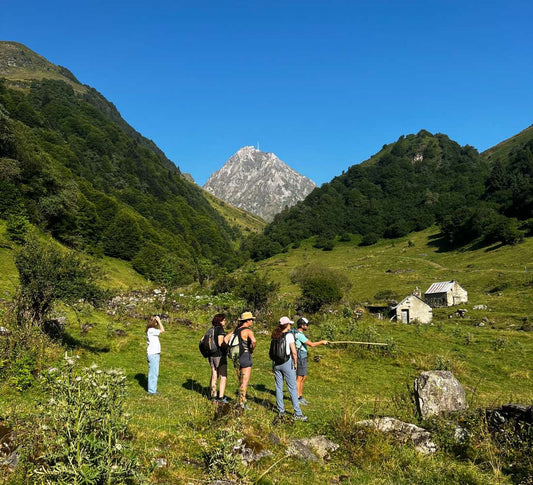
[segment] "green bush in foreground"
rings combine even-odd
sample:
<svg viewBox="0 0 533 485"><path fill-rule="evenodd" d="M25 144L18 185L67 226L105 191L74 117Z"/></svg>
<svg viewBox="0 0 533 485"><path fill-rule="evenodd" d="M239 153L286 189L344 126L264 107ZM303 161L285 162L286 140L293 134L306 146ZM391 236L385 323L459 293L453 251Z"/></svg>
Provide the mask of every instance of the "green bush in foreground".
<svg viewBox="0 0 533 485"><path fill-rule="evenodd" d="M37 433L42 433L40 441L42 453L30 474L48 483L91 484L116 484L139 483L136 460L131 451L128 442L127 415L122 412L126 393L125 376L119 369L101 370L95 365L75 371L75 359L66 356L64 364L58 369L52 368L44 373L45 391L49 400L42 406L40 420L41 426Z"/></svg>

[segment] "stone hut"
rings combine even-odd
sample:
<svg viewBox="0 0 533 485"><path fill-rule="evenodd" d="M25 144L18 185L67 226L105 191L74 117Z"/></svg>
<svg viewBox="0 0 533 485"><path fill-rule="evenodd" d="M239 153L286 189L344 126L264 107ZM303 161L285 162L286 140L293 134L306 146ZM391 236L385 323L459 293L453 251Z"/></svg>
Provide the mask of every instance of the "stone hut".
<svg viewBox="0 0 533 485"><path fill-rule="evenodd" d="M456 280L433 283L426 291L424 297L425 302L433 308L440 307L444 307L457 305L468 302L468 294L466 290L460 286Z"/></svg>
<svg viewBox="0 0 533 485"><path fill-rule="evenodd" d="M391 310L393 314L392 319L396 319L398 322L405 323L412 323L417 322L427 324L432 322L432 308L419 297L415 294L412 294L403 299L398 305L394 306Z"/></svg>

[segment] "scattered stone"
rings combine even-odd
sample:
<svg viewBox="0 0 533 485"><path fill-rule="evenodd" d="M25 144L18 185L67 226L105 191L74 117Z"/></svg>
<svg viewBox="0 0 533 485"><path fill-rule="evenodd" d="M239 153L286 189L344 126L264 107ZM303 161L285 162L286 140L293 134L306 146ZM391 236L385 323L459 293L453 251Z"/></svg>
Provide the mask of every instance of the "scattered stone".
<svg viewBox="0 0 533 485"><path fill-rule="evenodd" d="M437 448L435 444L431 439L431 435L428 431L413 424L403 422L394 418L388 417L384 417L371 420L366 420L355 423L360 427L372 427L384 433L389 434L397 441L401 443L411 442L417 451L424 454L430 454L435 452Z"/></svg>
<svg viewBox="0 0 533 485"><path fill-rule="evenodd" d="M414 387L417 404L420 413L423 419L433 415L438 415L443 413L463 410L467 408L465 392L458 380L453 375L450 371L426 371L421 373L414 383Z"/></svg>
<svg viewBox="0 0 533 485"><path fill-rule="evenodd" d="M314 355L313 357L313 361L319 363L321 359L321 356L319 355Z"/></svg>
<svg viewBox="0 0 533 485"><path fill-rule="evenodd" d="M158 468L163 468L168 466L168 462L166 458L162 457L158 458L156 458L155 463L155 467Z"/></svg>
<svg viewBox="0 0 533 485"><path fill-rule="evenodd" d="M121 337L127 336L127 332L125 330L121 329L116 329L113 331L116 336Z"/></svg>
<svg viewBox="0 0 533 485"><path fill-rule="evenodd" d="M0 467L7 467L10 471L14 470L17 465L19 461L19 457L18 448L15 449L13 432L12 428L0 425Z"/></svg>
<svg viewBox="0 0 533 485"><path fill-rule="evenodd" d="M259 450L255 450L248 446L244 440L240 439L237 443L237 445L233 447L233 451L240 456L242 460L245 465L258 461L263 458L269 456L274 455L268 450L263 449Z"/></svg>
<svg viewBox="0 0 533 485"><path fill-rule="evenodd" d="M96 326L96 324L94 323L90 323L86 322L81 325L81 332L82 334L86 334Z"/></svg>
<svg viewBox="0 0 533 485"><path fill-rule="evenodd" d="M287 455L306 461L319 461L319 459L315 453L306 445L300 439L296 439L291 442L286 451Z"/></svg>
<svg viewBox="0 0 533 485"><path fill-rule="evenodd" d="M330 452L336 451L339 447L339 445L326 438L323 434L315 437L302 439L303 444L312 449L319 458L323 460L328 460L330 457Z"/></svg>
<svg viewBox="0 0 533 485"><path fill-rule="evenodd" d="M9 336L10 332L6 327L0 326L0 336Z"/></svg>
<svg viewBox="0 0 533 485"><path fill-rule="evenodd" d="M473 306L473 310L487 310L487 305L481 304L482 305L477 305Z"/></svg>
<svg viewBox="0 0 533 485"><path fill-rule="evenodd" d="M270 442L271 443L276 446L281 444L281 439L275 434L271 432L268 437Z"/></svg>
<svg viewBox="0 0 533 485"><path fill-rule="evenodd" d="M330 459L330 453L338 449L339 445L331 441L321 434L320 436L310 438L296 439L292 440L287 449L285 454L307 461L320 461Z"/></svg>

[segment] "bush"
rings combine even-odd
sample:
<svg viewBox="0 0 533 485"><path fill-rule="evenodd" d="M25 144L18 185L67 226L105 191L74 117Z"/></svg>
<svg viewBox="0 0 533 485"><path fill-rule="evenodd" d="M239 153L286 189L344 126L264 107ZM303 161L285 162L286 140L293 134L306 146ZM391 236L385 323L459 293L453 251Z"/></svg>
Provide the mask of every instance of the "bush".
<svg viewBox="0 0 533 485"><path fill-rule="evenodd" d="M291 278L293 283L297 283L300 287L301 291L301 296L299 304L304 311L317 312L323 305L335 303L341 300L343 295L343 291L349 287L349 283L344 275L331 269L316 265L296 269Z"/></svg>
<svg viewBox="0 0 533 485"><path fill-rule="evenodd" d="M365 235L364 235L360 243L360 246L369 246L374 244L378 242L379 238L378 234L373 233L369 233Z"/></svg>
<svg viewBox="0 0 533 485"><path fill-rule="evenodd" d="M16 256L15 263L19 272L20 288L17 300L19 306L17 314L17 320L20 325L26 319L40 327L56 301L60 300L66 303L72 303L81 299L96 304L103 300L105 293L96 285L96 281L103 275L99 267L72 251L66 251L51 243L44 243L32 238L20 249Z"/></svg>
<svg viewBox="0 0 533 485"><path fill-rule="evenodd" d="M255 273L250 272L242 275L238 278L234 291L236 296L245 300L249 308L253 310L259 310L265 307L269 301L279 289L279 285L271 281L266 278Z"/></svg>
<svg viewBox="0 0 533 485"><path fill-rule="evenodd" d="M41 409L42 435L40 444L43 452L38 461L38 466L33 470L33 474L41 477L47 483L91 483L95 484L112 483L139 483L138 479L137 462L130 449L128 442L127 417L123 412L126 389L124 374L118 369L101 370L95 365L77 372L75 368L75 359L66 356L64 364L58 369L52 368L43 375L45 391L50 397Z"/></svg>
<svg viewBox="0 0 533 485"><path fill-rule="evenodd" d="M30 227L30 224L26 216L18 214L13 214L8 217L7 221L6 230L7 237L12 241L21 244L25 242L26 236Z"/></svg>

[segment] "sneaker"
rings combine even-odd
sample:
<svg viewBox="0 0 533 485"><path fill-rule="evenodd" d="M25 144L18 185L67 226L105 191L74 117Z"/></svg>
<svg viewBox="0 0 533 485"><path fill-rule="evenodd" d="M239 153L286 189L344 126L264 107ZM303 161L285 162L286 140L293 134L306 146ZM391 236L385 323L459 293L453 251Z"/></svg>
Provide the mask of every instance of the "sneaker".
<svg viewBox="0 0 533 485"><path fill-rule="evenodd" d="M304 415L294 415L293 418L296 421L307 421L308 419L308 417Z"/></svg>
<svg viewBox="0 0 533 485"><path fill-rule="evenodd" d="M224 404L228 403L228 401L226 397L222 397L224 398L219 398L219 403Z"/></svg>
<svg viewBox="0 0 533 485"><path fill-rule="evenodd" d="M309 403L303 396L298 399L300 405L304 405L304 406L309 404Z"/></svg>
<svg viewBox="0 0 533 485"><path fill-rule="evenodd" d="M246 404L242 404L244 405L241 405L241 407L243 410L250 411L252 408Z"/></svg>

